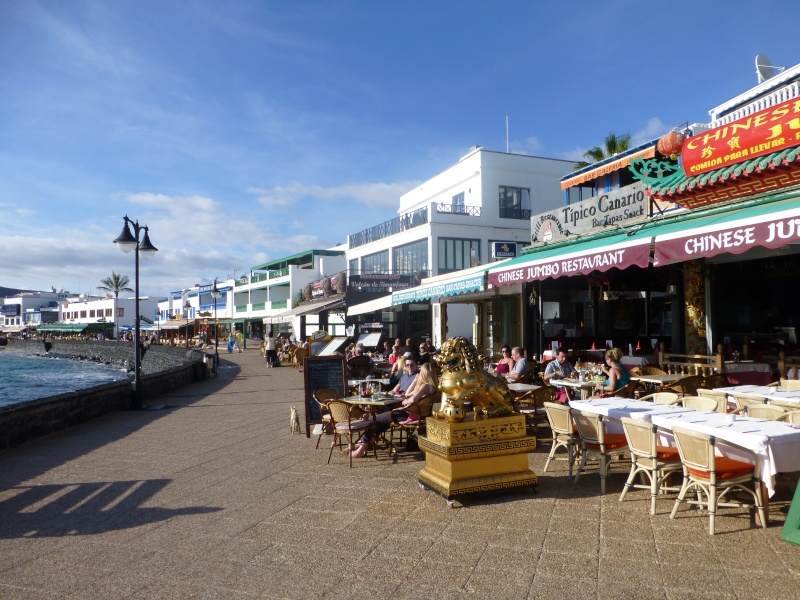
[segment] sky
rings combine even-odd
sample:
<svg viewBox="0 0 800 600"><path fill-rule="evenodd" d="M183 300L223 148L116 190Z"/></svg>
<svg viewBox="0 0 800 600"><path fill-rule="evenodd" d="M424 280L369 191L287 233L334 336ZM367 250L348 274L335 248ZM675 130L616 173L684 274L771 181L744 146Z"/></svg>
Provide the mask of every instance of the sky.
<svg viewBox="0 0 800 600"><path fill-rule="evenodd" d="M397 216L400 195L451 166L474 145L505 152L507 114L509 152L577 161L612 132L631 134L634 145L653 139L684 123L709 122L708 110L756 85L755 55L766 54L777 67L800 64L796 30L800 4L794 0L754 3L741 0L676 0L665 4L623 0L548 2L533 0L403 0L248 0L0 0L0 286L97 294L101 280L116 272L134 278L134 259L113 245L126 215L148 227L157 256L140 264L141 294L162 297L174 290L240 275L259 264L309 249L345 244L347 236Z"/></svg>

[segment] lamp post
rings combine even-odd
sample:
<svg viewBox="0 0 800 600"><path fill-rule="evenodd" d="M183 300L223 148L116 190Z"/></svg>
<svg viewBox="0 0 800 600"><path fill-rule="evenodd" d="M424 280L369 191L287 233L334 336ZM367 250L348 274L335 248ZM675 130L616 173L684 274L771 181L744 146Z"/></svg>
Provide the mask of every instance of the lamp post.
<svg viewBox="0 0 800 600"><path fill-rule="evenodd" d="M141 383L141 347L140 343L139 284L139 254L143 255L145 259L151 259L158 250L150 241L147 226L139 226L138 221L133 221L125 215L122 233L114 241L125 254L135 251L135 323L134 327L135 333L134 337L135 375L134 393L132 401L131 408L135 410L143 410L143 391ZM141 242L139 238L142 231L144 232ZM134 233L131 233L130 226L132 224Z"/></svg>
<svg viewBox="0 0 800 600"><path fill-rule="evenodd" d="M188 299L187 299L185 304L183 308L184 308L184 312L186 317L187 324L186 325L186 347L188 350L189 346L189 312L191 305Z"/></svg>
<svg viewBox="0 0 800 600"><path fill-rule="evenodd" d="M214 324L215 346L214 374L216 374L218 367L219 360L218 349L218 330L217 307L217 299L221 297L221 293L218 288L216 279L215 277L211 293L213 300L214 316L215 326Z"/></svg>

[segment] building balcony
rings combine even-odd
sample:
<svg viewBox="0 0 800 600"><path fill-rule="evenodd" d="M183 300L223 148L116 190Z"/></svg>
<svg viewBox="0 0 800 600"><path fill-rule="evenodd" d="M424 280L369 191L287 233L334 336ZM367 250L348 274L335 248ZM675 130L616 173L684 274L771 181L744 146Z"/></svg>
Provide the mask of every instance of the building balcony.
<svg viewBox="0 0 800 600"><path fill-rule="evenodd" d="M481 206L476 206L454 205L450 203L437 203L436 208L436 212L442 214L451 214L468 216L479 217L481 216Z"/></svg>
<svg viewBox="0 0 800 600"><path fill-rule="evenodd" d="M390 236L428 223L428 211L426 207L409 213L405 214L362 231L348 236L350 250Z"/></svg>
<svg viewBox="0 0 800 600"><path fill-rule="evenodd" d="M499 208L499 217L502 218L522 220L529 220L531 216L531 209L526 209Z"/></svg>

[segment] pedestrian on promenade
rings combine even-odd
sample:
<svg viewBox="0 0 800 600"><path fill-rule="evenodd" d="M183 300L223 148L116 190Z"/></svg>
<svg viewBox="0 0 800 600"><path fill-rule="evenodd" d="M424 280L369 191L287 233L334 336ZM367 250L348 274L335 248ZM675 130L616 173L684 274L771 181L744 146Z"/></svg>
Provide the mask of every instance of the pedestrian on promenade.
<svg viewBox="0 0 800 600"><path fill-rule="evenodd" d="M275 363L276 352L276 341L273 335L272 329L270 330L267 335L265 339L265 357L268 368L272 368Z"/></svg>

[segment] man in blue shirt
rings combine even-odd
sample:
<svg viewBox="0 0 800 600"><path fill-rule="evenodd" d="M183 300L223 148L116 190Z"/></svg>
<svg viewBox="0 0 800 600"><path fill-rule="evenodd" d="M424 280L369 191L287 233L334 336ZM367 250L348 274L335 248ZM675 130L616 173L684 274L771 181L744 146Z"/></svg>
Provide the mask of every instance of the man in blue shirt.
<svg viewBox="0 0 800 600"><path fill-rule="evenodd" d="M552 385L555 385L560 388L556 395L556 400L564 404L571 398L571 390L558 385L557 381L567 378L575 371L574 367L567 361L567 356L564 350L559 349L556 354L556 358L548 363L543 376L544 380Z"/></svg>
<svg viewBox="0 0 800 600"><path fill-rule="evenodd" d="M392 391L393 394L404 393L408 390L411 385L416 378L419 372L418 363L414 354L408 351L404 356L405 360L405 372L402 374L398 383Z"/></svg>

